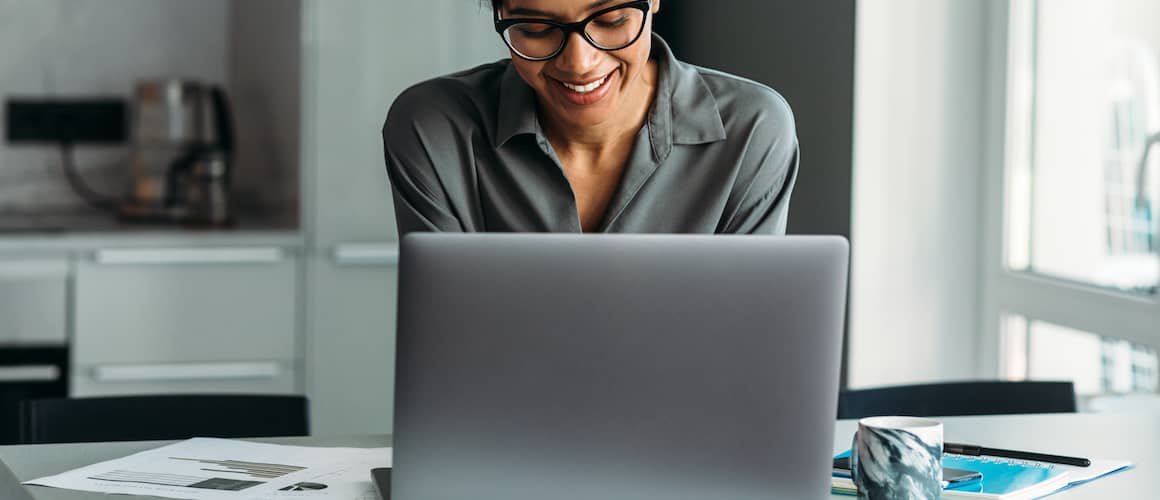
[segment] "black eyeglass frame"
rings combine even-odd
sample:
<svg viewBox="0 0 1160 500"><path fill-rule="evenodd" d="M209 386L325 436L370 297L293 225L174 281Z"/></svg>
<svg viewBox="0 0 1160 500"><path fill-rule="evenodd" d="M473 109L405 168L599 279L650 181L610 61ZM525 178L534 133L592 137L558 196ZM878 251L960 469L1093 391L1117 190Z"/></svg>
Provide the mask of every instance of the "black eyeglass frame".
<svg viewBox="0 0 1160 500"><path fill-rule="evenodd" d="M598 11L580 21L572 23L566 23L536 18L521 18L499 19L499 9L494 10L494 21L496 32L513 53L526 60L533 61L544 61L552 59L559 55L566 47L573 33L579 33L584 40L597 49L608 52L624 49L636 43L644 32L647 18L651 11L651 0L635 0ZM633 8L643 11L646 17L637 34L626 44L613 48L602 47L587 34L586 29L589 23L599 17L611 12L629 8ZM508 28L521 23L535 23L548 25L560 29L563 33L562 41L558 49L548 56L535 58L526 56L516 49L503 34Z"/></svg>

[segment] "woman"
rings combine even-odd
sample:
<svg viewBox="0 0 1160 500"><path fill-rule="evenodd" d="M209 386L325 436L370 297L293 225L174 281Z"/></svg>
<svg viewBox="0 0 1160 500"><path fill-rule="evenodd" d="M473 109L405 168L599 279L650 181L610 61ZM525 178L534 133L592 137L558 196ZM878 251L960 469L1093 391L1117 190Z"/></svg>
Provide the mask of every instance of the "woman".
<svg viewBox="0 0 1160 500"><path fill-rule="evenodd" d="M652 20L662 0L492 0L496 29L510 49L512 58L421 83L402 93L391 107L383 131L386 165L393 189L400 236L411 231L708 233L783 233L798 160L798 147L791 108L778 93L756 82L679 62L664 41L652 33Z"/></svg>

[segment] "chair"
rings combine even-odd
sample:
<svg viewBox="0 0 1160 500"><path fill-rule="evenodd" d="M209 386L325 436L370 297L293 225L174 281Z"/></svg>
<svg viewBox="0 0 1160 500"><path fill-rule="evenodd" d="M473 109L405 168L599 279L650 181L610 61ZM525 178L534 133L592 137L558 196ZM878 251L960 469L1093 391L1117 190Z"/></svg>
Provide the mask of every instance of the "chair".
<svg viewBox="0 0 1160 500"><path fill-rule="evenodd" d="M20 409L22 442L28 444L81 442L187 439L194 436L229 438L291 436L308 435L307 399L301 396L233 395L161 395L70 399L66 398L30 400L23 402Z"/></svg>
<svg viewBox="0 0 1160 500"><path fill-rule="evenodd" d="M1075 392L1072 382L1021 381L1017 382L999 381L969 381L944 383L898 386L870 389L842 391L839 395L838 419L852 419L885 415L903 415L920 417L1052 413L1075 413L1077 408Z"/></svg>

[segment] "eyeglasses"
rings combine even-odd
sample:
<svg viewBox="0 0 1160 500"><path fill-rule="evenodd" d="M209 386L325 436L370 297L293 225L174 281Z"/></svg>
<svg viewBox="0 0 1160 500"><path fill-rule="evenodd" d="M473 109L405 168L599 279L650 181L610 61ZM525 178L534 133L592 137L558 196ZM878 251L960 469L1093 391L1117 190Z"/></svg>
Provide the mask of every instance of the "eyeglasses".
<svg viewBox="0 0 1160 500"><path fill-rule="evenodd" d="M587 42L596 48L605 51L613 51L625 48L636 42L644 31L645 21L650 10L650 0L637 0L598 11L585 19L574 23L564 23L541 19L500 19L497 8L495 16L495 28L512 51L521 58L533 61L551 60L563 51L572 33L580 33Z"/></svg>

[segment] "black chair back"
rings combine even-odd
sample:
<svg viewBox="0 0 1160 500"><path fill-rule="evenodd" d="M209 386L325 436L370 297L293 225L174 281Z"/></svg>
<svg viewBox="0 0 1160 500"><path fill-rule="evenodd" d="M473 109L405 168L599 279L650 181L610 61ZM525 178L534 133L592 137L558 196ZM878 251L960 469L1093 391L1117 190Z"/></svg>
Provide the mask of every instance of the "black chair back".
<svg viewBox="0 0 1160 500"><path fill-rule="evenodd" d="M1028 381L970 381L888 387L880 388L842 391L839 396L838 419L854 419L872 416L899 415L924 417L1051 413L1076 413L1076 398L1072 382Z"/></svg>
<svg viewBox="0 0 1160 500"><path fill-rule="evenodd" d="M31 400L23 402L21 409L21 439L25 444L184 439L194 437L244 438L251 437L303 436L308 434L308 403L304 396L230 395L166 395L162 396L143 396Z"/></svg>

